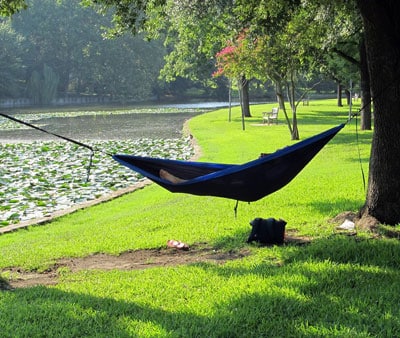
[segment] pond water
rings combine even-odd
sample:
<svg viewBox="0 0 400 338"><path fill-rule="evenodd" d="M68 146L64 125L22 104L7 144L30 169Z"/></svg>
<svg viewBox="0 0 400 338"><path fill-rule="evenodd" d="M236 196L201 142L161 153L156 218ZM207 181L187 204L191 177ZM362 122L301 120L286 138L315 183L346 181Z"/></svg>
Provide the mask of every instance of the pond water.
<svg viewBox="0 0 400 338"><path fill-rule="evenodd" d="M77 146L48 134L5 118L0 117L0 228L15 223L46 217L80 203L84 203L113 193L117 190L133 186L144 179L140 175L120 165L99 151L95 153L89 177L87 172L89 155L88 150ZM153 156L175 159L190 159L194 154L189 137L182 137L182 127L186 120L211 109L187 107L181 108L173 107L104 111L49 112L37 113L29 112L12 114L16 118L53 133L92 145L95 149L102 149L104 153L130 153L142 156Z"/></svg>
<svg viewBox="0 0 400 338"><path fill-rule="evenodd" d="M12 115L50 132L81 141L86 140L133 140L143 138L180 138L182 134L182 125L189 119L204 112L223 107L229 106L229 102L200 102L191 103L160 105L145 107L135 107L118 110L102 111L97 112L87 111L68 113L47 112L43 113L22 112ZM0 143L28 142L38 140L55 140L55 137L34 129L16 124L15 127L4 128L3 123L8 121L0 116Z"/></svg>
<svg viewBox="0 0 400 338"><path fill-rule="evenodd" d="M126 140L144 138L180 138L182 135L182 127L185 121L201 113L201 111L197 112L179 113L165 113L153 114L149 113L119 114L95 115L84 115L68 117L53 117L29 121L34 125L54 133L78 140ZM38 140L55 140L54 136L42 132L34 129L24 129L18 129L0 130L0 142L20 142Z"/></svg>

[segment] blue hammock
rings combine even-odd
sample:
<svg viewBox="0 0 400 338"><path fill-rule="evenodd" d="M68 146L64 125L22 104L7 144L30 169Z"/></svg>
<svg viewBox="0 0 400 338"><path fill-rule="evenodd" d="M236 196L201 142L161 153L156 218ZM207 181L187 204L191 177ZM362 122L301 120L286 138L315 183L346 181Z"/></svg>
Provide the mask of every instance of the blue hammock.
<svg viewBox="0 0 400 338"><path fill-rule="evenodd" d="M114 159L120 163L150 179L171 192L185 193L204 196L214 196L249 202L258 200L278 190L290 182L327 143L343 128L345 123L324 132L277 151L274 153L240 165L185 161L135 156L120 154L113 155ZM166 178L163 173L170 175L173 179Z"/></svg>

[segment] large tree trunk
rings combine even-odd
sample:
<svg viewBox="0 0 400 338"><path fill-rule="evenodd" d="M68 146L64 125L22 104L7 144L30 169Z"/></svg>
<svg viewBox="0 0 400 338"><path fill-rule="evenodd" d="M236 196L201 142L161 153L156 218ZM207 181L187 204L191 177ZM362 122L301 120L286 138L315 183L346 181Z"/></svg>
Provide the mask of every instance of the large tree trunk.
<svg viewBox="0 0 400 338"><path fill-rule="evenodd" d="M400 223L400 98L400 2L396 0L356 0L364 23L367 58L370 77L371 91L374 102L374 130L369 170L369 180L365 205L361 212L361 226L363 221L372 217L381 223L393 225Z"/></svg>
<svg viewBox="0 0 400 338"><path fill-rule="evenodd" d="M371 104L372 106L370 87L370 82L368 68L366 50L365 43L365 39L363 38L360 44L360 52L359 50L360 58L360 73L361 107L361 130L371 130Z"/></svg>

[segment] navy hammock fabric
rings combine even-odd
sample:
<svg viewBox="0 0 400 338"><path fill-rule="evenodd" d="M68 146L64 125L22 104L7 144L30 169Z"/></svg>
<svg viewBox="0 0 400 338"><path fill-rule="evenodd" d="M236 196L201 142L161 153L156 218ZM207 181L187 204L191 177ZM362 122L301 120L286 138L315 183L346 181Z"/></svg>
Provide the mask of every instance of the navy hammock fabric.
<svg viewBox="0 0 400 338"><path fill-rule="evenodd" d="M324 132L279 150L274 153L240 165L185 161L135 156L120 154L113 155L114 159L120 163L150 179L171 192L175 192L206 196L214 196L249 202L258 200L278 190L290 182L327 143L343 128L345 123ZM179 183L174 183L160 176L160 171L165 171L179 179Z"/></svg>

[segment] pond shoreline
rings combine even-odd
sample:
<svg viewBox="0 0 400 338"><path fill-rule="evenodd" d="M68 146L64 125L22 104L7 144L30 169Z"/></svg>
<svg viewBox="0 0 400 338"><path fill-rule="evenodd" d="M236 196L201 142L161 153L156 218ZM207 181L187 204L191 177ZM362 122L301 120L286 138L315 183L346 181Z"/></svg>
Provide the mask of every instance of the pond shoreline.
<svg viewBox="0 0 400 338"><path fill-rule="evenodd" d="M26 228L30 226L37 226L44 225L52 221L57 218L70 214L83 209L106 202L143 188L148 185L152 183L151 181L146 179L131 186L123 189L120 189L116 191L93 200L78 203L67 209L58 210L53 213L46 216L17 223L8 225L9 226L0 227L0 235L12 232L18 230Z"/></svg>

